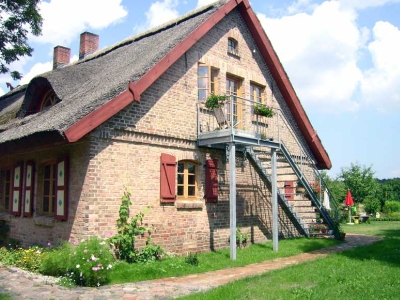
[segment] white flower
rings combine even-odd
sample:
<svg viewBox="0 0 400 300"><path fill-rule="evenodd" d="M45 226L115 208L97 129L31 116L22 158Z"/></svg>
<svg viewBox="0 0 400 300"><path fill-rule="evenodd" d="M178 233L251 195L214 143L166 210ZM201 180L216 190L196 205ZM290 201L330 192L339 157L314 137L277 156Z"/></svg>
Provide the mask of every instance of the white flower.
<svg viewBox="0 0 400 300"><path fill-rule="evenodd" d="M96 258L92 253L91 258L93 261L97 261L99 259L97 258Z"/></svg>
<svg viewBox="0 0 400 300"><path fill-rule="evenodd" d="M76 268L80 268L80 265L78 264L77 263Z"/></svg>
<svg viewBox="0 0 400 300"><path fill-rule="evenodd" d="M107 267L107 270L112 268L112 265L110 263Z"/></svg>

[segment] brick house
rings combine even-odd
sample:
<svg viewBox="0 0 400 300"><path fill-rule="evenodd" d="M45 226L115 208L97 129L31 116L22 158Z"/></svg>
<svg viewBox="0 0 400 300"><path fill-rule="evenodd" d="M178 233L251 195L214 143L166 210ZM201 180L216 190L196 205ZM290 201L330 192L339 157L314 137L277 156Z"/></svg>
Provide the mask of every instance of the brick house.
<svg viewBox="0 0 400 300"><path fill-rule="evenodd" d="M310 192L316 169L330 169L331 163L266 35L247 0L223 0L194 11L177 19L99 51L97 35L86 32L81 35L80 60L70 64L70 49L60 46L54 47L54 70L31 79L29 85L17 87L0 98L0 218L10 226L10 236L26 245L81 239L93 235L102 237L116 232L116 220L125 186L132 192L131 215L152 206L144 221L156 228L152 235L153 241L169 251L180 253L221 248L229 246L230 204L234 200L234 224L251 235L253 243L271 239L273 195L277 195L279 214L279 235L286 237L308 235L307 224L316 218L312 203L326 213L316 194ZM212 93L230 96L219 111L205 108L204 101ZM253 104L259 102L272 106L276 112L271 119L254 114ZM294 190L298 180L304 184L310 200Z"/></svg>

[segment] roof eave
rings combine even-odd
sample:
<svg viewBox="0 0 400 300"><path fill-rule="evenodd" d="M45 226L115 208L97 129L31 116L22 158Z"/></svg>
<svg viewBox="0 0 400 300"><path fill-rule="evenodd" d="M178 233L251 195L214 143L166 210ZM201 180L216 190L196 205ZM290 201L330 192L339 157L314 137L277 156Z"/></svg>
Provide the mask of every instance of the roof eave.
<svg viewBox="0 0 400 300"><path fill-rule="evenodd" d="M305 112L283 67L276 53L273 48L271 43L264 31L256 15L250 6L248 0L243 0L241 5L239 5L239 10L243 19L250 31L270 71L296 122L300 129L317 161L317 167L320 169L330 169L332 165L329 157Z"/></svg>

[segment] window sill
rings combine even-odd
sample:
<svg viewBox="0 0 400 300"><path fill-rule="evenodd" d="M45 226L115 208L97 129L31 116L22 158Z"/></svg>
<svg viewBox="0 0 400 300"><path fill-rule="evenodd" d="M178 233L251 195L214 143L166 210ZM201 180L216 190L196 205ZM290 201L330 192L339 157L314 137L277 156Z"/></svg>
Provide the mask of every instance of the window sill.
<svg viewBox="0 0 400 300"><path fill-rule="evenodd" d="M11 222L13 215L10 214L6 212L0 212L0 220L5 221Z"/></svg>
<svg viewBox="0 0 400 300"><path fill-rule="evenodd" d="M179 209L203 209L204 203L203 201L195 200L177 200L176 203L176 208Z"/></svg>
<svg viewBox="0 0 400 300"><path fill-rule="evenodd" d="M35 217L34 220L34 224L36 225L50 227L54 227L55 221L54 217L48 216L41 216L39 217Z"/></svg>

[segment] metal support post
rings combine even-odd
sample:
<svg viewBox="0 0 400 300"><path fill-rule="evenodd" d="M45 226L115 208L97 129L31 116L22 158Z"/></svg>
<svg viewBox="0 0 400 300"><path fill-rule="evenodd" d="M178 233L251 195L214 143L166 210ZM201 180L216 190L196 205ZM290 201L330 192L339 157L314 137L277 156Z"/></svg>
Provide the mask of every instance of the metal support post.
<svg viewBox="0 0 400 300"><path fill-rule="evenodd" d="M272 148L274 149L271 149L271 153L272 181L272 208L273 224L272 228L273 234L273 251L276 252L278 251L278 217L279 219L278 213L278 209L277 188L277 164L276 153L276 149Z"/></svg>
<svg viewBox="0 0 400 300"><path fill-rule="evenodd" d="M235 154L235 144L231 142L229 146L230 150L229 155L230 177L230 260L236 260L236 246L237 248L236 241L236 173L236 169L235 161L236 163Z"/></svg>

